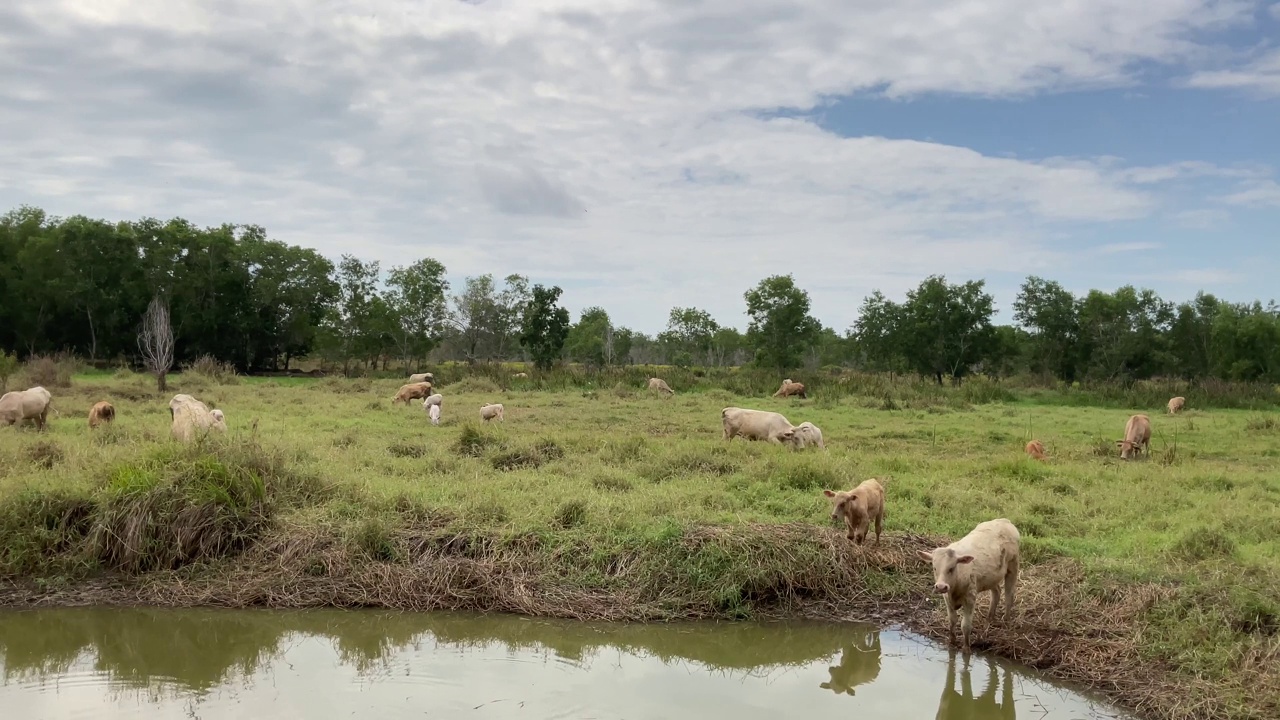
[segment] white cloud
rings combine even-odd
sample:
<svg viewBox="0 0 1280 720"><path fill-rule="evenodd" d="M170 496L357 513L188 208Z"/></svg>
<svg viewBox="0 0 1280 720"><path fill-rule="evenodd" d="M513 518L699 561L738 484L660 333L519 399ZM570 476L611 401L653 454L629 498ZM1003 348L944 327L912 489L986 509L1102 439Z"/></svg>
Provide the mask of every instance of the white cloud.
<svg viewBox="0 0 1280 720"><path fill-rule="evenodd" d="M193 0L11 0L0 13L1 202L115 217L182 215L196 223L252 222L286 241L398 264L431 254L454 275L519 272L567 286L566 304L605 306L623 323L656 330L671 305L699 305L728 323L742 323L742 291L768 273L794 272L826 322L843 329L872 287L896 293L934 271L958 278L1053 270L1075 258L1054 239L1078 224L1135 219L1159 211L1165 184L1205 176L1260 178L1259 171L1192 162L1133 168L1115 158L1019 160L932 142L836 136L806 121L753 115L780 107L807 109L831 96L868 91L898 97L927 92L1001 96L1132 83L1139 62L1185 62L1205 52L1192 37L1249 18L1255 3L1239 0L1167 0L1143 5L1125 0L813 1L576 0L456 2L197 2Z"/></svg>
<svg viewBox="0 0 1280 720"><path fill-rule="evenodd" d="M1234 69L1205 71L1194 73L1186 82L1190 87L1210 89L1239 89L1250 90L1265 96L1280 95L1280 48L1262 55L1242 67Z"/></svg>
<svg viewBox="0 0 1280 720"><path fill-rule="evenodd" d="M1231 214L1221 209L1191 209L1173 213L1170 219L1177 225L1184 228L1202 230L1221 228L1231 221Z"/></svg>
<svg viewBox="0 0 1280 720"><path fill-rule="evenodd" d="M1223 202L1233 205L1258 208L1271 206L1280 208L1280 183L1269 179L1250 184L1243 189L1220 198Z"/></svg>

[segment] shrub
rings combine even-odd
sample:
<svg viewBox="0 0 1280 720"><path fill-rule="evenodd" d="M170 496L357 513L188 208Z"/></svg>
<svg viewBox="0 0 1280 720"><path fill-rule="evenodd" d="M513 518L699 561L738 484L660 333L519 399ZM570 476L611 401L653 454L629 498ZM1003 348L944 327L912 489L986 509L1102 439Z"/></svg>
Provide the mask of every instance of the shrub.
<svg viewBox="0 0 1280 720"><path fill-rule="evenodd" d="M9 378L16 372L18 365L17 357L14 354L6 352L0 352L0 392L6 391Z"/></svg>
<svg viewBox="0 0 1280 720"><path fill-rule="evenodd" d="M197 358L184 367L184 372L195 374L215 383L224 385L237 384L240 380L236 372L234 365L220 361L210 355L206 354Z"/></svg>
<svg viewBox="0 0 1280 720"><path fill-rule="evenodd" d="M34 355L27 360L24 368L27 384L31 386L66 388L72 386L72 376L77 368L77 364L73 357L67 354L56 355Z"/></svg>

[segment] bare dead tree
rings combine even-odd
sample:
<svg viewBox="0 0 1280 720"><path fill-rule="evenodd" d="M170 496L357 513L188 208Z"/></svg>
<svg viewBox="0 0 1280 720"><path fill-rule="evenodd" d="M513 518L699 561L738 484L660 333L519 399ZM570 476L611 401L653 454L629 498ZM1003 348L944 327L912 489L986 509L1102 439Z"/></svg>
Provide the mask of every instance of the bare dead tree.
<svg viewBox="0 0 1280 720"><path fill-rule="evenodd" d="M163 393L166 389L166 376L173 362L174 340L167 303L157 295L150 303L143 317L137 340L138 346L148 370L156 376L158 389Z"/></svg>

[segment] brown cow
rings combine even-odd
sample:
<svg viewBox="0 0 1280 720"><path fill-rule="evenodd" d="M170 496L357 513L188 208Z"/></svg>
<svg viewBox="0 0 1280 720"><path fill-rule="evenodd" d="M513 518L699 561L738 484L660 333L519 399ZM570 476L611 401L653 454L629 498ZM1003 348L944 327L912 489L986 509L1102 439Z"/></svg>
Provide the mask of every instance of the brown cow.
<svg viewBox="0 0 1280 720"><path fill-rule="evenodd" d="M1179 396L1170 399L1167 406L1169 415L1175 414L1183 409L1186 401L1184 397Z"/></svg>
<svg viewBox="0 0 1280 720"><path fill-rule="evenodd" d="M392 399L393 404L403 402L407 405L410 400L419 400L424 399L432 394L432 385L428 382L415 383L402 385Z"/></svg>
<svg viewBox="0 0 1280 720"><path fill-rule="evenodd" d="M875 478L864 481L850 491L835 491L824 489L823 494L833 502L832 521L843 518L846 526L848 539L860 545L869 533L870 522L874 520L877 546L879 544L884 514L884 488Z"/></svg>
<svg viewBox="0 0 1280 720"><path fill-rule="evenodd" d="M1025 451L1030 457L1036 460L1042 460L1046 459L1045 448L1041 441L1033 439L1026 444Z"/></svg>
<svg viewBox="0 0 1280 720"><path fill-rule="evenodd" d="M1151 427L1149 417L1144 414L1134 414L1128 420L1125 427L1123 440L1116 440L1116 445L1120 447L1122 459L1127 460L1144 451L1149 451L1149 443L1151 436Z"/></svg>
<svg viewBox="0 0 1280 720"><path fill-rule="evenodd" d="M104 423L108 423L114 420L116 412L113 406L109 403L105 401L101 401L94 404L90 410L88 416L88 422L90 429L95 428Z"/></svg>
<svg viewBox="0 0 1280 720"><path fill-rule="evenodd" d="M774 397L784 397L797 396L801 398L807 398L805 387L802 383L793 382L789 379L785 379L778 391L774 393Z"/></svg>

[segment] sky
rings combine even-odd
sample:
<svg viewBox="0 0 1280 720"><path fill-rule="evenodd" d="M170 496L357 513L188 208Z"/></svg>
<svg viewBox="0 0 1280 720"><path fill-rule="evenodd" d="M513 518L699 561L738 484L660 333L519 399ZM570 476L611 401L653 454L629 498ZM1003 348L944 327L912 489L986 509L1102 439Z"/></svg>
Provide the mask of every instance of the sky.
<svg viewBox="0 0 1280 720"><path fill-rule="evenodd" d="M382 262L383 270L430 256L444 263L455 289L470 275L518 273L561 288L570 311L603 305L618 325L659 332L672 306L702 307L724 325L746 328L744 292L769 275L790 273L811 296L813 315L842 333L854 321L863 298L877 288L896 300L930 274L985 280L1006 323L1019 285L1030 274L1058 280L1077 293L1136 284L1179 302L1202 290L1236 301L1280 299L1280 0L488 0L6 0L0 7L0 212L26 203L60 216L80 214L113 220L182 217L199 225L258 224L280 241Z"/></svg>

